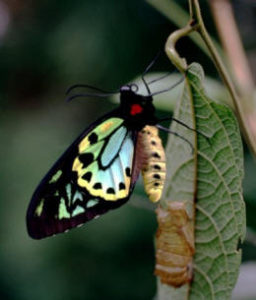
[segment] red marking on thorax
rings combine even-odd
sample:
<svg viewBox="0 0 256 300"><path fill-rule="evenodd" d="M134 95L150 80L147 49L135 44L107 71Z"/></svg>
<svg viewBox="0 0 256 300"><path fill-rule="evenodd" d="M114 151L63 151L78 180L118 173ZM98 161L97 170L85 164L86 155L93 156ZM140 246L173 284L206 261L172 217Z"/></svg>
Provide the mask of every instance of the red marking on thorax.
<svg viewBox="0 0 256 300"><path fill-rule="evenodd" d="M133 104L131 107L130 113L131 115L135 115L141 113L143 109L139 104Z"/></svg>

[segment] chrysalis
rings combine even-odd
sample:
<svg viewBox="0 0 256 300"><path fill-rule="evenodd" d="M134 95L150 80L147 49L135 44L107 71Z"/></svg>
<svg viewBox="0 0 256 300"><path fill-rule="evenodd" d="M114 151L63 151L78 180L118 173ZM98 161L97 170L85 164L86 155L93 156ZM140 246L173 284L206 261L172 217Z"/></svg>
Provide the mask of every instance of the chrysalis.
<svg viewBox="0 0 256 300"><path fill-rule="evenodd" d="M175 287L179 287L186 283L190 282L192 279L192 259L195 251L194 244L193 224L188 215L186 210L186 206L184 202L170 202L169 201L167 211L159 207L156 211L159 226L156 235L156 258L155 275L160 277L161 282Z"/></svg>

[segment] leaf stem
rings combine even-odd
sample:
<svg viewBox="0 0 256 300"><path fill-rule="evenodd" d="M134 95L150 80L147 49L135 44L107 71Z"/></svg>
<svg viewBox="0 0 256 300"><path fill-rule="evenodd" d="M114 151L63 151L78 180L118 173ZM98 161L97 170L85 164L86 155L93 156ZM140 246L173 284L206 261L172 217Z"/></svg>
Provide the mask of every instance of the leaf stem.
<svg viewBox="0 0 256 300"><path fill-rule="evenodd" d="M185 73L188 67L185 59L180 57L176 50L175 46L177 41L184 36L188 35L191 32L195 30L193 26L192 27L190 23L184 27L180 29L173 32L168 38L166 43L165 48L166 53L170 60L181 73Z"/></svg>
<svg viewBox="0 0 256 300"><path fill-rule="evenodd" d="M231 2L230 0L210 0L209 3L220 39L224 49L227 55L227 60L229 64L229 67L232 71L233 78L239 94L251 96L254 90L254 82L253 77L242 43L239 33L239 30L235 18Z"/></svg>
<svg viewBox="0 0 256 300"><path fill-rule="evenodd" d="M240 125L245 138L247 142L256 157L256 131L255 127L251 126L250 121L252 119L247 117L252 114L249 107L247 107L245 101L241 101L241 97L239 97L234 86L221 58L215 48L207 31L203 21L198 0L189 0L190 7L192 16L191 17L195 20L198 25L196 29L204 41L211 55L217 69L221 77L229 92L233 102ZM255 112L252 113L255 115Z"/></svg>
<svg viewBox="0 0 256 300"><path fill-rule="evenodd" d="M180 57L175 48L177 41L181 38L189 34L193 31L195 31L199 33L211 55L213 61L223 81L229 92L233 102L240 125L243 134L253 154L256 156L256 124L255 120L256 116L256 112L253 106L254 105L252 100L248 102L246 97L239 97L239 96L219 54L214 45L206 29L201 13L199 2L198 0L188 0L190 15L190 22L184 27L171 33L166 42L165 50L167 55L172 62L178 69L180 72L185 73L187 68L187 64L185 59Z"/></svg>
<svg viewBox="0 0 256 300"><path fill-rule="evenodd" d="M190 20L190 14L182 8L178 1L168 0L144 0L148 3L168 19L179 28L183 27L186 23L189 18ZM188 36L207 57L210 57L210 54L206 46L202 40L199 35L193 33ZM220 47L218 42L211 37L215 46L215 47L223 58L224 58L224 54L221 47Z"/></svg>

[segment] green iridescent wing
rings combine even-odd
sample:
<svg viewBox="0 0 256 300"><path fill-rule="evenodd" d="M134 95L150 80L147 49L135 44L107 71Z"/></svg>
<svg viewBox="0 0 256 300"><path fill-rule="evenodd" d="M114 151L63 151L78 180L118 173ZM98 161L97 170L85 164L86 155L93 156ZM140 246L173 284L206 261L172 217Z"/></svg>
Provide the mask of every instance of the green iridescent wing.
<svg viewBox="0 0 256 300"><path fill-rule="evenodd" d="M116 113L112 113L96 122L83 133L79 137L67 150L48 173L36 189L29 206L27 213L27 227L29 235L33 238L40 239L54 234L63 232L71 228L75 227L125 203L128 199L138 176L138 173L133 166L135 154L134 148L136 141L137 133L128 129L124 124L124 120L118 117Z"/></svg>

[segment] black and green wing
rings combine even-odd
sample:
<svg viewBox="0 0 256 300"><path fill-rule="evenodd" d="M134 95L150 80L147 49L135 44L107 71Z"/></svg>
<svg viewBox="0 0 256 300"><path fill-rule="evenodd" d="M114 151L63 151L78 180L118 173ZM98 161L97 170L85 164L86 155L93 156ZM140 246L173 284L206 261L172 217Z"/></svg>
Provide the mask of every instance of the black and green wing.
<svg viewBox="0 0 256 300"><path fill-rule="evenodd" d="M96 122L81 134L78 138L66 151L47 174L35 191L29 206L27 213L27 227L29 235L33 238L40 239L55 234L60 233L93 219L110 210L118 207L127 201L131 193L137 178L133 167L135 156L135 145L137 136L136 132L128 129L125 125L124 120L114 113L111 113Z"/></svg>

